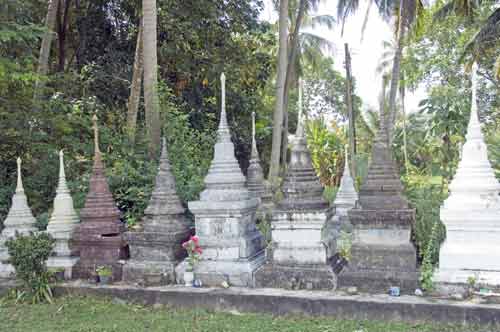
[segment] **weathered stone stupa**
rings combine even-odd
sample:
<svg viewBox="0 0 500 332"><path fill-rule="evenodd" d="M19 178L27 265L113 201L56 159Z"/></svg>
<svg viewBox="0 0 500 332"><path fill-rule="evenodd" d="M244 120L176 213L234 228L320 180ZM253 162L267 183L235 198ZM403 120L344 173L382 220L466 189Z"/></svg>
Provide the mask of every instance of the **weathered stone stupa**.
<svg viewBox="0 0 500 332"><path fill-rule="evenodd" d="M367 176L359 192L359 203L357 207L348 211L348 218L353 227L353 239L348 268L339 275L339 286L355 286L364 291L375 292L385 292L392 286L399 286L403 292L413 292L418 285L418 276L416 268L416 250L410 241L411 229L415 219L415 211L409 208L408 202L403 196L403 187L392 158L384 114L381 111L380 127L374 142L372 150L372 157Z"/></svg>
<svg viewBox="0 0 500 332"><path fill-rule="evenodd" d="M21 168L21 159L17 158L17 185L15 193L12 199L12 204L6 219L4 221L4 227L0 237L0 278L10 278L15 271L12 265L8 263L9 256L7 247L5 245L6 241L15 237L16 233L24 235L37 231L36 224L36 220L33 215L31 209L29 208L22 181Z"/></svg>
<svg viewBox="0 0 500 332"><path fill-rule="evenodd" d="M62 149L59 153L60 164L59 173L59 181L54 202L54 208L46 230L56 241L55 247L52 255L47 262L47 267L60 268L64 268L65 272L65 278L71 279L73 267L78 260L78 252L74 247L72 241L74 232L79 222L79 218L74 209L72 198L66 182Z"/></svg>
<svg viewBox="0 0 500 332"><path fill-rule="evenodd" d="M440 252L439 269L435 276L435 281L443 283L466 283L469 277L475 277L478 283L500 287L500 185L488 160L487 149L478 119L476 94L477 90L476 66L474 66L472 77L472 107L466 137L457 171L449 187L450 194L441 207L440 216L447 229L446 239L441 248Z"/></svg>
<svg viewBox="0 0 500 332"><path fill-rule="evenodd" d="M358 199L358 194L354 186L354 182L350 170L348 156L348 148L346 144L345 151L345 160L344 171L340 183L339 189L337 192L333 205L335 208L335 214L329 219L328 224L327 237L328 235L328 248L334 251L336 250L336 243L341 231L350 232L352 231L352 226L349 221L348 214L349 211L354 208ZM330 253L334 255L334 252Z"/></svg>
<svg viewBox="0 0 500 332"><path fill-rule="evenodd" d="M175 267L179 261L185 257L186 253L181 245L189 236L189 223L184 214L185 210L177 194L175 178L172 174L167 152L167 140L163 139L159 168L154 187L149 204L144 213L143 224L143 230L135 232L130 230L125 235L130 248L131 259L125 264L123 272L123 280L131 282L148 282L148 277L152 276L162 284L175 282Z"/></svg>
<svg viewBox="0 0 500 332"><path fill-rule="evenodd" d="M123 233L125 228L123 223L120 220L120 213L110 192L106 178L99 148L97 117L94 116L95 153L93 169L84 208L80 212L80 216L81 222L75 233L75 241L80 254L80 259L76 266L76 273L79 278L88 278L94 275L97 267L104 266L113 269L113 280L120 280L122 272L122 264L118 261L128 257L128 248L124 240Z"/></svg>
<svg viewBox="0 0 500 332"><path fill-rule="evenodd" d="M199 201L189 202L189 208L195 216L196 232L200 239L200 244L203 250L200 260L195 268L195 276L206 285L218 285L223 281L228 281L231 285L240 286L252 286L254 271L263 264L265 257L263 247L263 239L255 224L256 211L259 204L259 199L252 196L244 184L246 180L242 173L234 154L234 146L232 142L226 117L225 102L225 77L223 73L221 77L222 95L222 108L217 140L214 150L214 157L207 175L204 181L206 186L205 190L201 192Z"/></svg>
<svg viewBox="0 0 500 332"><path fill-rule="evenodd" d="M258 212L263 216L267 214L271 211L273 205L272 198L272 194L270 189L270 185L266 184L262 168L260 164L259 152L258 152L255 135L255 112L252 112L252 141L251 158L249 162L249 166L247 170L247 186L250 193L261 200L261 203L259 207Z"/></svg>
<svg viewBox="0 0 500 332"><path fill-rule="evenodd" d="M256 282L258 287L329 289L336 288L336 281L335 276L327 262L327 248L324 242L323 233L329 212L329 204L323 197L323 189L312 165L310 153L307 146L304 132L301 99L301 93L299 89L299 118L295 138L292 143L291 158L283 184L283 200L278 203L274 209L271 223L272 241L268 256L269 260L256 274Z"/></svg>

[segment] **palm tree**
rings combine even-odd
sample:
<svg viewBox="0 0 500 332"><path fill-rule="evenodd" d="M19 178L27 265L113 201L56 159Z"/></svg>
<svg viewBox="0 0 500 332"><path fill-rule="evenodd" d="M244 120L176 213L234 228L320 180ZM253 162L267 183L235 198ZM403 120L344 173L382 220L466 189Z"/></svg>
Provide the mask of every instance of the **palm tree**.
<svg viewBox="0 0 500 332"><path fill-rule="evenodd" d="M385 85L388 79L391 80L391 74L390 69L392 66L397 48L396 41L383 41L383 45L384 51L382 55L378 65L376 69L377 74L381 75L384 82L382 92L384 100L385 100ZM401 71L400 75L399 90L399 94L401 106L402 118L403 146L403 151L406 174L408 174L409 168L409 162L407 148L406 122L405 101L405 96L406 88L404 82L404 71ZM385 101L382 105L381 111L385 111Z"/></svg>
<svg viewBox="0 0 500 332"><path fill-rule="evenodd" d="M396 109L396 98L398 90L398 86L400 79L400 68L403 48L405 39L409 30L416 24L418 28L420 24L419 19L424 8L422 0L374 0L382 17L387 20L394 16L396 20L396 27L395 32L397 45L392 65L388 107L386 119L390 140L394 124ZM344 25L347 16L355 13L359 7L359 0L339 0L337 7L337 15Z"/></svg>
<svg viewBox="0 0 500 332"><path fill-rule="evenodd" d="M288 0L280 0L279 5L279 39L278 62L276 89L276 97L273 121L273 131L270 164L268 179L274 189L277 185L277 179L279 172L282 131L283 113L283 104L285 85L287 66L287 51L288 29L287 25L288 11Z"/></svg>
<svg viewBox="0 0 500 332"><path fill-rule="evenodd" d="M161 133L161 128L159 112L160 107L157 86L157 13L156 0L143 0L143 49L144 71L144 95L146 119L146 127L148 132L149 142L149 151L151 156L155 156L160 145Z"/></svg>

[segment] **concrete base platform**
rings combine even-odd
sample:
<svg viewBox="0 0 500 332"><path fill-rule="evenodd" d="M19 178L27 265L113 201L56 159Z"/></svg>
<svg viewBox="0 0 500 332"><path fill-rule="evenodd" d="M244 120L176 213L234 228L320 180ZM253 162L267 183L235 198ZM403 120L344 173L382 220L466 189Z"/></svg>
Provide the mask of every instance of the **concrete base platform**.
<svg viewBox="0 0 500 332"><path fill-rule="evenodd" d="M48 268L60 268L64 269L64 278L67 280L71 280L73 277L73 268L77 263L79 259L78 257L49 257L49 258L46 263Z"/></svg>
<svg viewBox="0 0 500 332"><path fill-rule="evenodd" d="M337 277L330 267L326 265L298 265L291 266L269 263L267 263L255 272L255 286L263 288L271 288L321 290L335 290L337 286Z"/></svg>
<svg viewBox="0 0 500 332"><path fill-rule="evenodd" d="M228 289L212 288L195 288L179 286L169 286L144 288L121 285L97 286L79 282L72 282L56 286L54 294L91 295L114 297L135 303L148 304L163 304L175 307L194 308L202 308L219 311L233 311L263 313L277 315L287 315L291 314L321 316L343 319L389 321L404 321L412 323L423 323L427 322L464 324L491 326L493 331L498 331L500 327L500 304L478 304L470 302L461 302L438 299L430 299L412 296L391 297L387 295L356 295L352 296L326 291L290 291L274 289L252 289L232 287Z"/></svg>
<svg viewBox="0 0 500 332"><path fill-rule="evenodd" d="M360 291L374 294L387 293L391 287L399 287L402 294L414 294L414 292L419 286L418 272L388 271L374 270L358 271L360 270L353 271L348 268L344 271L342 271L338 277L338 287L345 288L345 287L356 286Z"/></svg>
<svg viewBox="0 0 500 332"><path fill-rule="evenodd" d="M166 285L175 283L176 278L175 275L175 269L176 265L175 262L161 261L163 262L146 261L128 260L123 267L123 280L130 283L138 283L144 285Z"/></svg>

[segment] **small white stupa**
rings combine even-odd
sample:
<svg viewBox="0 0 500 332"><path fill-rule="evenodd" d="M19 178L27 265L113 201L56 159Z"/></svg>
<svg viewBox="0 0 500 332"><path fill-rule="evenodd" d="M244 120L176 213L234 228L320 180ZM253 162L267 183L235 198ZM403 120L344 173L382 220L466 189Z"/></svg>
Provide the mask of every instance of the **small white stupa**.
<svg viewBox="0 0 500 332"><path fill-rule="evenodd" d="M23 234L27 234L37 231L36 222L31 210L28 205L27 198L24 191L21 174L21 159L17 158L17 185L15 193L12 199L12 204L7 217L4 222L4 228L0 236L0 278L10 278L15 271L12 265L8 263L9 256L7 248L4 243L8 240L15 237L16 233Z"/></svg>
<svg viewBox="0 0 500 332"><path fill-rule="evenodd" d="M341 180L339 188L334 203L336 210L335 215L341 217L347 217L348 211L354 207L358 199L358 193L356 192L353 179L351 175L349 163L348 158L348 148L346 144L345 151L345 162L344 171Z"/></svg>
<svg viewBox="0 0 500 332"><path fill-rule="evenodd" d="M446 239L441 248L440 253L439 269L435 276L435 281L442 283L466 283L469 277L473 277L481 284L500 286L500 185L495 177L494 172L488 159L487 150L478 120L476 94L477 87L476 76L477 67L474 65L472 76L472 103L470 119L467 130L466 141L462 149L461 157L456 174L449 187L450 194L441 207L440 216L446 227Z"/></svg>
<svg viewBox="0 0 500 332"><path fill-rule="evenodd" d="M336 196L333 205L335 209L333 209L334 215L330 216L325 229L325 242L327 243L328 251L328 255L331 256L337 252L337 240L339 239L341 231L350 232L352 231L352 226L349 221L348 215L348 211L355 207L358 198L358 194L355 188L353 179L351 175L348 157L348 147L346 144L345 149L345 161L344 170Z"/></svg>
<svg viewBox="0 0 500 332"><path fill-rule="evenodd" d="M51 256L47 262L47 267L58 268L64 268L66 278L70 279L72 274L72 268L78 260L75 251L71 249L70 241L71 242L73 233L79 222L79 218L74 209L72 198L66 182L63 157L64 157L62 149L59 153L60 164L59 173L59 181L54 202L54 208L46 230L56 241L55 247Z"/></svg>

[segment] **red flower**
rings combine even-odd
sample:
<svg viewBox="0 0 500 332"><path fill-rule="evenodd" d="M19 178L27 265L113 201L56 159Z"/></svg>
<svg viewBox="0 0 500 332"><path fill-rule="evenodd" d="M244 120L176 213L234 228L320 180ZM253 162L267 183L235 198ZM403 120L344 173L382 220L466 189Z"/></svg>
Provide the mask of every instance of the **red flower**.
<svg viewBox="0 0 500 332"><path fill-rule="evenodd" d="M191 236L190 240L194 241L197 245L199 241L199 237L196 235L192 236Z"/></svg>
<svg viewBox="0 0 500 332"><path fill-rule="evenodd" d="M201 247L197 247L193 250L199 254L202 254L202 250Z"/></svg>
<svg viewBox="0 0 500 332"><path fill-rule="evenodd" d="M189 246L190 242L191 241L187 241L182 243L182 247L185 248Z"/></svg>

